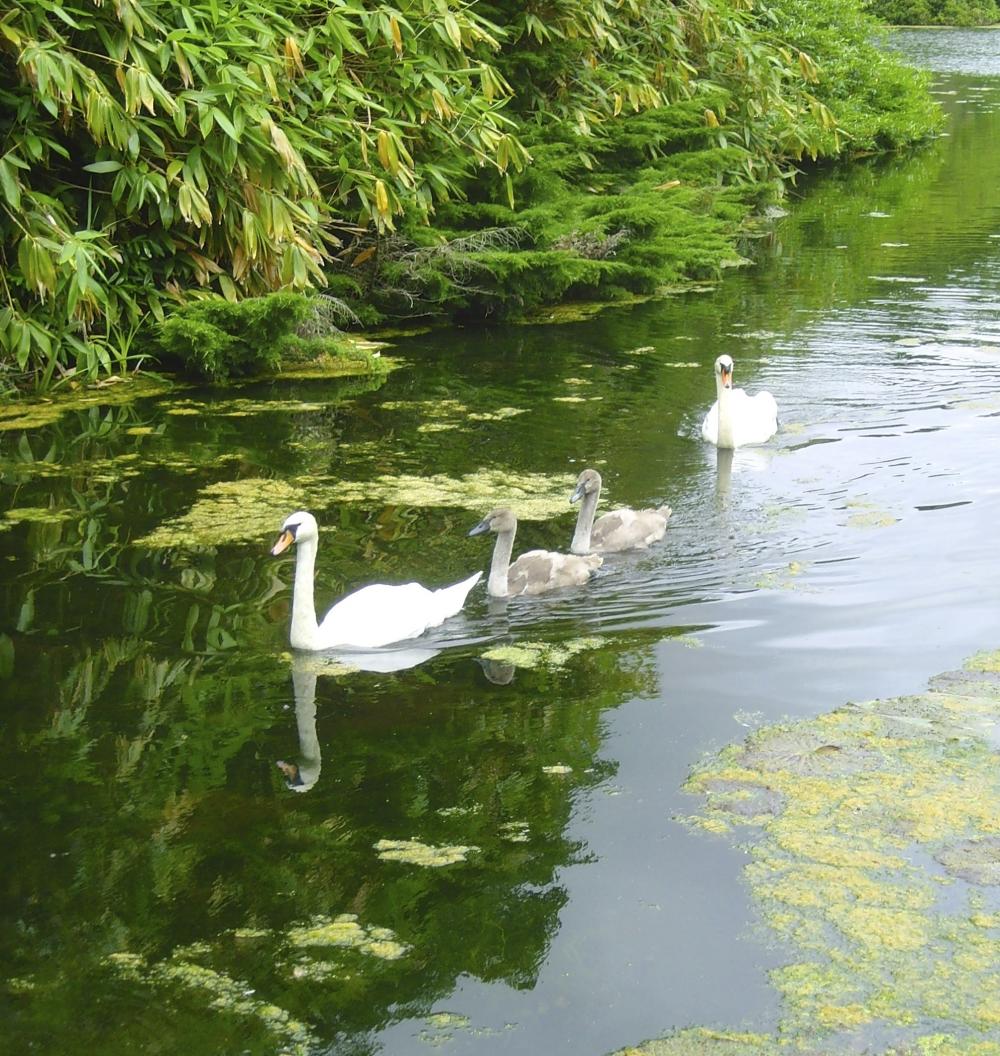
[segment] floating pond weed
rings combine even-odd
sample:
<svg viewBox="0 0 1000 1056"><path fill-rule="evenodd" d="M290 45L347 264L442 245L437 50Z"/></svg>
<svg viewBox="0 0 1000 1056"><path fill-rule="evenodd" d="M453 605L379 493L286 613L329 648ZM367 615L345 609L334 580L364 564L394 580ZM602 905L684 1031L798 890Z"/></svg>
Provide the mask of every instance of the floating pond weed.
<svg viewBox="0 0 1000 1056"><path fill-rule="evenodd" d="M381 839L374 845L380 859L387 861L394 861L429 868L438 868L466 861L469 854L480 850L475 846L460 845L448 846L434 846L423 843L415 839L403 840Z"/></svg>
<svg viewBox="0 0 1000 1056"><path fill-rule="evenodd" d="M705 795L705 809L694 820L696 827L725 834L736 825L758 829L746 875L767 924L795 951L789 963L770 973L784 1003L781 1036L785 1051L823 1052L821 1037L832 1031L860 1031L858 1039L917 1024L954 1025L970 1031L993 1032L1000 1028L997 968L1000 940L994 933L997 905L984 914L982 894L1000 882L1000 769L997 754L982 736L987 724L1000 721L1000 680L993 678L997 654L979 654L961 671L937 677L924 695L847 706L815 719L759 729L743 745L726 748L691 775L685 789ZM930 1032L908 1052L1000 1053L1000 1038L972 1046ZM942 902L938 893L954 876L971 886Z"/></svg>
<svg viewBox="0 0 1000 1056"><path fill-rule="evenodd" d="M379 476L364 482L339 482L335 488L336 502L365 502L422 507L458 507L473 511L484 511L492 506L510 505L520 519L541 520L567 512L569 494L575 483L575 476L567 474L519 473L502 469L484 468L457 478L439 474L420 476L406 474Z"/></svg>
<svg viewBox="0 0 1000 1056"><path fill-rule="evenodd" d="M565 666L573 657L579 653L600 648L608 643L608 639L593 636L577 638L555 643L535 642L523 642L490 647L481 654L483 659L510 664L522 668L548 668L553 669Z"/></svg>

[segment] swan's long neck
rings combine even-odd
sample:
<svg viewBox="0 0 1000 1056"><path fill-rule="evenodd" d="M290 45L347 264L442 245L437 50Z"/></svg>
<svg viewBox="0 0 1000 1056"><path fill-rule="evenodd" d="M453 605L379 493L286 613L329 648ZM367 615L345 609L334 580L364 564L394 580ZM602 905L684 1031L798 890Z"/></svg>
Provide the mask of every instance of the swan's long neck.
<svg viewBox="0 0 1000 1056"><path fill-rule="evenodd" d="M508 573L513 547L516 529L510 529L498 533L492 558L488 583L488 593L493 596L504 597L508 595Z"/></svg>
<svg viewBox="0 0 1000 1056"><path fill-rule="evenodd" d="M589 553L591 546L591 535L600 493L599 488L587 493L583 497L570 549L572 553L581 555Z"/></svg>
<svg viewBox="0 0 1000 1056"><path fill-rule="evenodd" d="M718 423L717 448L730 449L735 448L733 415L732 408L732 389L722 384L721 377L717 377Z"/></svg>
<svg viewBox="0 0 1000 1056"><path fill-rule="evenodd" d="M307 649L311 647L318 634L318 627L314 599L314 582L317 541L313 539L306 539L297 544L294 585L293 589L290 643L293 648Z"/></svg>

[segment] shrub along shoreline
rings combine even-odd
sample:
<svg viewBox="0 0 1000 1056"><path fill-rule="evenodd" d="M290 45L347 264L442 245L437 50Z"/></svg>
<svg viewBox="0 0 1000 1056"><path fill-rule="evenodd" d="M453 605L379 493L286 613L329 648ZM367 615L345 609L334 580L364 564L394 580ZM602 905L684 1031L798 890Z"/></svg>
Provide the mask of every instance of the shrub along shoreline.
<svg viewBox="0 0 1000 1056"><path fill-rule="evenodd" d="M227 305L279 291L324 294L306 313L321 328L297 352L327 352L336 327L363 327L413 318L473 321L515 317L556 302L648 295L677 280L714 278L734 260L748 224L807 165L904 147L931 134L940 122L923 77L877 46L877 24L857 0L552 0L544 6L503 1L411 0L398 7L341 0L316 8L278 0L266 12L222 1L179 7L162 0L128 0L115 6L16 0L0 20L0 119L4 145L0 160L0 392L129 371L139 360L186 368L177 333L204 343L205 312L222 323ZM227 337L194 373L217 377L267 368L272 348L244 363Z"/></svg>

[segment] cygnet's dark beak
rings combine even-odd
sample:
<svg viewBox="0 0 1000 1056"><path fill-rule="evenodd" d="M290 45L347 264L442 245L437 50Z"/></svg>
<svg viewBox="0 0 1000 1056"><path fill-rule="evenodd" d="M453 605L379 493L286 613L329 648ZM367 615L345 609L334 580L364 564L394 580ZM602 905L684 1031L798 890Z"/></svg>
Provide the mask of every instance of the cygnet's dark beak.
<svg viewBox="0 0 1000 1056"><path fill-rule="evenodd" d="M490 530L488 519L484 519L477 524L471 529L467 533L468 536L473 536L484 533Z"/></svg>
<svg viewBox="0 0 1000 1056"><path fill-rule="evenodd" d="M580 482L576 486L570 497L569 502L574 503L581 500L585 493L584 483Z"/></svg>

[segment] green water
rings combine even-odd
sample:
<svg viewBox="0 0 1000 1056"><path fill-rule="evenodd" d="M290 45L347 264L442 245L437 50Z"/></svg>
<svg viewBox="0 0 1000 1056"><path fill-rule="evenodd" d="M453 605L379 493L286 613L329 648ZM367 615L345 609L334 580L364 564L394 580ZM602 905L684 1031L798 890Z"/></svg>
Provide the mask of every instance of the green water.
<svg viewBox="0 0 1000 1056"><path fill-rule="evenodd" d="M691 808L680 787L692 763L767 718L813 714L849 699L909 691L976 648L995 646L999 558L991 544L1000 498L989 457L1000 438L998 283L1000 279L999 90L995 36L941 32L906 43L937 67L949 134L913 155L812 180L758 248L763 261L716 288L562 325L432 333L395 342L398 367L383 379L298 382L186 391L62 413L43 426L0 429L0 683L2 698L0 833L6 866L0 891L0 1002L4 1051L134 1053L602 1053L685 1023L768 1030L780 1013L766 974L785 954L758 925L740 878L742 853L673 819ZM466 537L500 488L533 476L516 548L567 548L576 511L564 500L585 464L603 471L608 506L671 503L675 512L665 540L647 553L610 557L588 588L508 602L487 601L480 586L462 614L408 647L323 667L286 651L292 560L267 556L284 516L305 505L319 517L318 605L371 581L447 584L487 566L490 539ZM720 464L700 439L700 420L714 397L711 362L723 350L736 358L736 384L776 394L783 424L775 441ZM446 849L451 864L386 859L382 840ZM534 667L484 661L491 648L533 645ZM300 766L299 792L287 786L278 760Z"/></svg>

